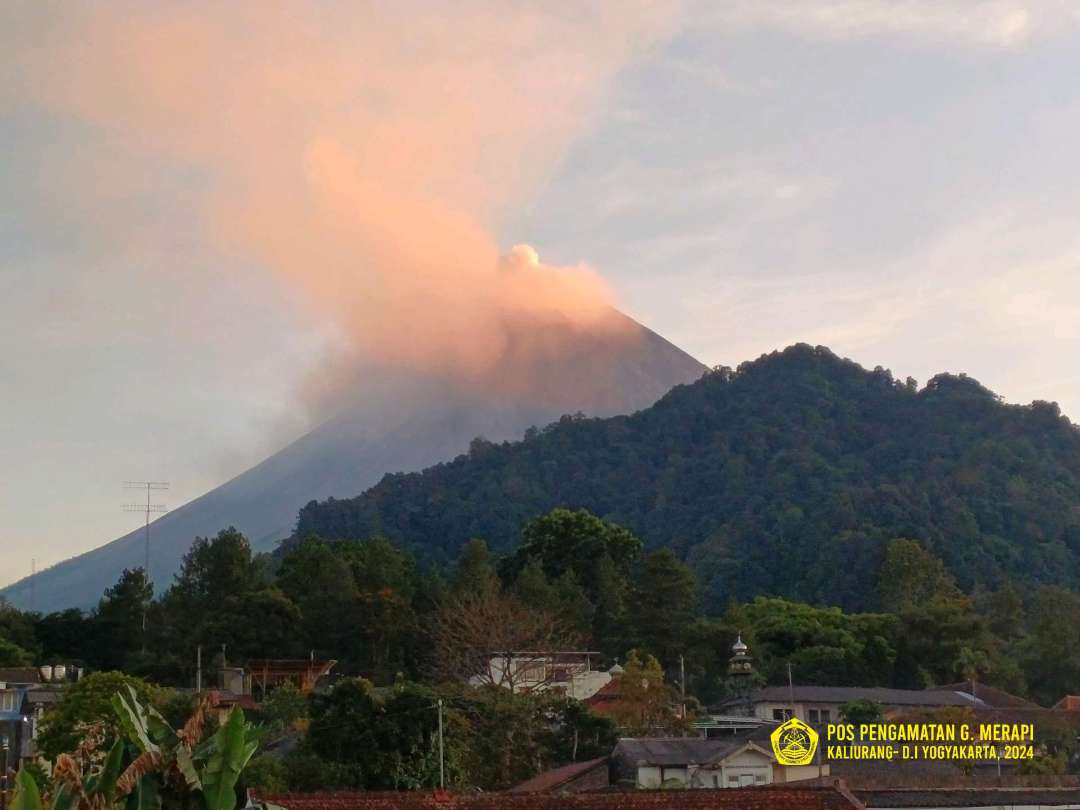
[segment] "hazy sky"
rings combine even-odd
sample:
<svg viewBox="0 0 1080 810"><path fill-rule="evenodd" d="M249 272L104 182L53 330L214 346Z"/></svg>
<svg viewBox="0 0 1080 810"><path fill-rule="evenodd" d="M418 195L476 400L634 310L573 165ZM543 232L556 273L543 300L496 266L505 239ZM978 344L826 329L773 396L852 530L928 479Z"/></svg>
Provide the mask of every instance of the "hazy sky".
<svg viewBox="0 0 1080 810"><path fill-rule="evenodd" d="M1052 399L1080 420L1080 149L1080 10L1071 2L977 2L973 0L758 0L681 5L644 3L628 15L622 2L552 19L542 3L522 22L519 4L475 3L457 27L431 19L422 47L402 48L433 5L359 4L357 27L307 24L323 5L278 6L306 38L301 48L289 27L248 32L243 17L169 19L172 28L139 28L124 16L71 19L70 5L15 1L0 10L0 186L0 584L112 539L140 522L122 511L124 479L170 480L173 507L240 472L303 431L311 416L305 395L349 306L321 310L287 273L269 271L249 226L242 251L226 248L207 212L219 202L280 196L302 212L288 167L312 164L306 105L320 109L320 126L352 90L341 71L370 70L365 91L381 91L390 109L407 97L410 123L444 133L459 108L476 124L440 158L456 169L406 181L439 186L492 233L485 245L532 244L544 261L561 266L588 264L606 279L621 307L707 363L732 365L798 341L824 345L869 367L881 365L921 381L940 371L966 371L1012 402ZM294 60L327 57L286 99L250 92L241 104L206 66L222 54L244 60L247 46L263 71L278 47ZM172 99L153 81L162 30L195 39L205 50L179 48L167 77L195 77ZM436 93L443 75L460 75L476 98ZM370 109L332 133L343 142L370 123ZM477 132L492 136L503 151L469 148ZM282 220L270 218L265 240L278 238ZM72 53L69 77L51 65ZM386 51L377 71L361 55ZM143 45L115 61L116 44Z"/></svg>

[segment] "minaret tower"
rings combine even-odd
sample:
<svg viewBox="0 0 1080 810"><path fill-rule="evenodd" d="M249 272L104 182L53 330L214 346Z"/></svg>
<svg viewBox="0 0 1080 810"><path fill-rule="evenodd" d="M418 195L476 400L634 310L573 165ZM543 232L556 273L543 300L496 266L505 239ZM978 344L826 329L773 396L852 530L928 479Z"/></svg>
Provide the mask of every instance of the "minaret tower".
<svg viewBox="0 0 1080 810"><path fill-rule="evenodd" d="M751 714L750 695L756 679L751 656L747 645L742 641L740 633L732 647L732 656L729 664L727 680L725 684L729 699L737 708L737 714Z"/></svg>

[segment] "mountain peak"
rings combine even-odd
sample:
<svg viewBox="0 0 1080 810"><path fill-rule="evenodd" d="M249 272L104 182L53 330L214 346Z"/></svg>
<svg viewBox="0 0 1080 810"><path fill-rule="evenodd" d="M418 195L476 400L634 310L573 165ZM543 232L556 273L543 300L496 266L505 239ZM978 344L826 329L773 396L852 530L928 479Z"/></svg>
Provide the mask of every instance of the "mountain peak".
<svg viewBox="0 0 1080 810"><path fill-rule="evenodd" d="M348 405L335 410L333 417L250 470L154 522L151 533L151 576L160 586L169 582L196 536L212 536L225 527L235 525L258 550L270 550L293 530L300 507L314 499L354 496L375 484L387 473L418 470L461 454L479 434L497 442L520 437L531 426L546 424L563 414L582 411L597 416L630 413L651 405L675 385L700 378L706 367L655 333L613 308L588 327L569 320L513 324L495 370L484 380L410 378L388 371L342 398ZM26 608L36 590L36 608L48 611L96 604L106 586L116 581L123 569L143 565L143 533L141 529L39 573L0 590L0 597Z"/></svg>

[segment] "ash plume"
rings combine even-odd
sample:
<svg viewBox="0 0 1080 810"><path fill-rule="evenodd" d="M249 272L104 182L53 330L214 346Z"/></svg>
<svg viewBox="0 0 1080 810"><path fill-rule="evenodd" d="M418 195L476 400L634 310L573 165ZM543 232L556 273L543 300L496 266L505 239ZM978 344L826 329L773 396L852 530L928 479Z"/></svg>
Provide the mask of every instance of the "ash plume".
<svg viewBox="0 0 1080 810"><path fill-rule="evenodd" d="M185 190L223 267L233 262L257 263L294 288L298 313L338 335L337 349L316 379L332 374L344 382L331 386L314 379L307 395L318 402L341 397L340 388L377 366L527 389L529 379L502 373L508 358L558 355L545 327L617 328L609 316L612 293L599 275L586 266L548 267L528 245L501 250L495 235L503 217L552 173L573 140L583 132L615 73L671 32L676 8L658 3L399 3L334 4L263 2L157 4L118 2L61 8L29 3L16 13L12 77L6 92L51 114L76 119L123 148L192 174L193 189ZM124 240L122 221L107 225ZM118 178L98 177L103 188Z"/></svg>

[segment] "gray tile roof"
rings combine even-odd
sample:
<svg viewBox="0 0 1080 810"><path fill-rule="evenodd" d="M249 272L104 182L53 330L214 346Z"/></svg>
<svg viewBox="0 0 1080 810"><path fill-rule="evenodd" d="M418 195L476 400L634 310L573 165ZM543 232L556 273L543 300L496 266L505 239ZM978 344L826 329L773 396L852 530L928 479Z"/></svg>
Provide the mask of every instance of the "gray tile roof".
<svg viewBox="0 0 1080 810"><path fill-rule="evenodd" d="M973 693L986 705L998 708L1023 708L1032 709L1043 708L1038 704L998 689L984 684L967 681L952 684L930 687L929 691L952 691L964 693L969 695Z"/></svg>
<svg viewBox="0 0 1080 810"><path fill-rule="evenodd" d="M796 686L791 690L785 686L773 686L755 690L751 698L752 702L765 702L788 703L793 692L795 703L831 703L840 704L856 700L867 700L884 705L907 706L955 706L978 707L984 705L982 700L964 692L935 690L910 690L883 688L816 686Z"/></svg>
<svg viewBox="0 0 1080 810"><path fill-rule="evenodd" d="M704 764L717 761L745 745L749 740L748 735L743 734L720 739L706 739L689 737L671 738L621 738L612 753L612 758L619 761L621 765L644 765L677 766L691 763Z"/></svg>
<svg viewBox="0 0 1080 810"><path fill-rule="evenodd" d="M9 686L41 683L41 674L38 669L31 667L19 667L17 668L0 668L0 683L7 683Z"/></svg>
<svg viewBox="0 0 1080 810"><path fill-rule="evenodd" d="M26 700L31 703L36 704L50 704L58 702L62 696L60 689L29 689L26 693Z"/></svg>

